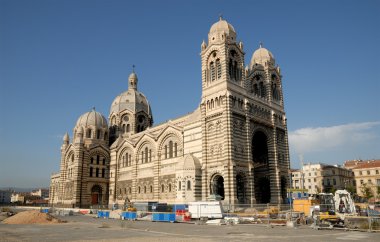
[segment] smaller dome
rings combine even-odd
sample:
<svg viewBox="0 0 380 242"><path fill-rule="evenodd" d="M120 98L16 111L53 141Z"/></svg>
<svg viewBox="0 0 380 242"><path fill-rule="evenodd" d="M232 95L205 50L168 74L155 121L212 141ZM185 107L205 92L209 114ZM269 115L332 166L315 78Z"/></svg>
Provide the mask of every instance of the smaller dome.
<svg viewBox="0 0 380 242"><path fill-rule="evenodd" d="M210 29L209 33L212 34L210 33L220 32L224 32L228 34L232 33L236 34L236 33L232 25L230 24L225 20L220 17L218 22L214 23Z"/></svg>
<svg viewBox="0 0 380 242"><path fill-rule="evenodd" d="M108 127L107 121L105 117L100 113L96 111L93 109L92 111L84 113L84 114L80 116L76 124L76 127L79 128L78 131L80 130L82 131L88 127L92 127L98 129L107 129Z"/></svg>
<svg viewBox="0 0 380 242"><path fill-rule="evenodd" d="M251 69L255 64L265 65L265 63L269 62L269 63L274 65L275 64L275 60L273 55L270 51L265 48L260 44L260 47L253 53L250 64Z"/></svg>
<svg viewBox="0 0 380 242"><path fill-rule="evenodd" d="M220 17L219 21L213 24L211 27L208 35L209 39L209 43L220 41L224 41L229 38L233 41L237 40L236 39L236 33L233 26L230 24L225 20Z"/></svg>

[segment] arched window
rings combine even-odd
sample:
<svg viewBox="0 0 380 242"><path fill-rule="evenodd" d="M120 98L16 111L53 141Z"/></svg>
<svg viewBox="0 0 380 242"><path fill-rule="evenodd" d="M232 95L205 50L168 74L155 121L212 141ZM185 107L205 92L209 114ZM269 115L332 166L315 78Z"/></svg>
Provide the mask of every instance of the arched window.
<svg viewBox="0 0 380 242"><path fill-rule="evenodd" d="M106 131L104 135L104 140L107 140L108 138L108 133Z"/></svg>
<svg viewBox="0 0 380 242"><path fill-rule="evenodd" d="M129 194L133 193L131 191L131 187L129 187Z"/></svg>
<svg viewBox="0 0 380 242"><path fill-rule="evenodd" d="M164 192L164 185L162 183L161 188L161 192Z"/></svg>
<svg viewBox="0 0 380 242"><path fill-rule="evenodd" d="M175 143L174 146L174 157L177 157L177 143Z"/></svg>
<svg viewBox="0 0 380 242"><path fill-rule="evenodd" d="M102 171L102 178L105 178L105 168L103 168Z"/></svg>
<svg viewBox="0 0 380 242"><path fill-rule="evenodd" d="M171 141L169 141L169 158L173 158L173 142Z"/></svg>
<svg viewBox="0 0 380 242"><path fill-rule="evenodd" d="M150 193L153 193L153 186L151 184L150 189Z"/></svg>
<svg viewBox="0 0 380 242"><path fill-rule="evenodd" d="M166 144L165 146L165 159L169 158L168 157L168 148Z"/></svg>
<svg viewBox="0 0 380 242"><path fill-rule="evenodd" d="M169 189L168 187L169 191L170 193L172 189L172 186L173 185L169 184Z"/></svg>
<svg viewBox="0 0 380 242"><path fill-rule="evenodd" d="M277 87L275 83L272 83L272 98L277 101L278 101L280 100L279 93L277 89Z"/></svg>
<svg viewBox="0 0 380 242"><path fill-rule="evenodd" d="M179 181L178 188L179 191L182 190L182 186L181 181Z"/></svg>
<svg viewBox="0 0 380 242"><path fill-rule="evenodd" d="M191 190L191 182L189 179L187 182L187 190Z"/></svg>
<svg viewBox="0 0 380 242"><path fill-rule="evenodd" d="M144 163L144 151L142 151L141 154L141 163Z"/></svg>
<svg viewBox="0 0 380 242"><path fill-rule="evenodd" d="M152 151L150 148L149 153L149 162L152 162Z"/></svg>
<svg viewBox="0 0 380 242"><path fill-rule="evenodd" d="M218 59L217 58L216 63L217 75L217 79L220 79L221 77L221 72L222 72L220 60Z"/></svg>
<svg viewBox="0 0 380 242"><path fill-rule="evenodd" d="M145 163L148 163L148 149L149 148L145 147Z"/></svg>
<svg viewBox="0 0 380 242"><path fill-rule="evenodd" d="M141 193L141 189L139 185L138 190L139 195Z"/></svg>
<svg viewBox="0 0 380 242"><path fill-rule="evenodd" d="M124 123L122 126L122 130L124 134L126 131L126 127Z"/></svg>
<svg viewBox="0 0 380 242"><path fill-rule="evenodd" d="M214 62L211 62L210 65L210 69L211 81L214 81L216 77L215 72L215 67Z"/></svg>
<svg viewBox="0 0 380 242"><path fill-rule="evenodd" d="M129 159L128 157L129 162L129 166L133 165L132 164L131 155L129 153Z"/></svg>
<svg viewBox="0 0 380 242"><path fill-rule="evenodd" d="M97 130L97 139L100 139L100 134L101 134L100 130Z"/></svg>
<svg viewBox="0 0 380 242"><path fill-rule="evenodd" d="M259 93L258 86L259 85L255 84L253 86L253 93L256 95L260 94Z"/></svg>
<svg viewBox="0 0 380 242"><path fill-rule="evenodd" d="M260 90L259 88L260 95L258 95L264 98L266 97L266 93L264 84L262 83L264 82L260 82L259 85Z"/></svg>
<svg viewBox="0 0 380 242"><path fill-rule="evenodd" d="M94 177L98 177L99 175L99 168L96 168L96 176Z"/></svg>
<svg viewBox="0 0 380 242"><path fill-rule="evenodd" d="M130 124L127 124L126 128L126 132L130 132Z"/></svg>
<svg viewBox="0 0 380 242"><path fill-rule="evenodd" d="M127 194L127 188L124 188L124 193Z"/></svg>
<svg viewBox="0 0 380 242"><path fill-rule="evenodd" d="M144 193L146 193L147 192L146 187L145 185L144 187Z"/></svg>
<svg viewBox="0 0 380 242"><path fill-rule="evenodd" d="M92 131L93 130L89 129L87 131L87 138L91 138Z"/></svg>

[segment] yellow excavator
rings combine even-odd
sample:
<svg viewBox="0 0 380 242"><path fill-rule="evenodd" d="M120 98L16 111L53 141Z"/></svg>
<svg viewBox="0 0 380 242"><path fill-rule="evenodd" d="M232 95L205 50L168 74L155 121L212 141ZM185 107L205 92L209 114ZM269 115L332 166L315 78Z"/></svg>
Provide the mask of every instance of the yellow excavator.
<svg viewBox="0 0 380 242"><path fill-rule="evenodd" d="M128 199L128 196L125 200L124 205L124 209L125 207L126 211L131 212L136 212L137 210L134 206L132 202Z"/></svg>

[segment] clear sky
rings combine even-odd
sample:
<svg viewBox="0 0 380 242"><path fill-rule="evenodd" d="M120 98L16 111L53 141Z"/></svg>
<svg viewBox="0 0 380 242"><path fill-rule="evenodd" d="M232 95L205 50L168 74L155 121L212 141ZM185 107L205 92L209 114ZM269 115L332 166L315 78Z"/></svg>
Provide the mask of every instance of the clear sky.
<svg viewBox="0 0 380 242"><path fill-rule="evenodd" d="M116 96L127 89L129 75L135 63L139 80L139 90L146 95L151 104L156 124L182 115L192 111L199 105L201 94L201 76L200 47L203 39L207 40L208 31L220 14L235 27L239 39L244 42L246 66L260 41L272 52L282 70L284 94L288 123L292 167L298 167L302 158L306 162L322 162L340 165L344 160L380 158L380 103L379 99L380 81L380 1L361 0L353 1L279 1L206 1L202 0L182 1L62 0L0 0L0 187L7 186L29 187L48 186L51 172L59 171L60 149L63 135L67 130L72 138L72 130L79 116L94 107L108 118L111 103Z"/></svg>

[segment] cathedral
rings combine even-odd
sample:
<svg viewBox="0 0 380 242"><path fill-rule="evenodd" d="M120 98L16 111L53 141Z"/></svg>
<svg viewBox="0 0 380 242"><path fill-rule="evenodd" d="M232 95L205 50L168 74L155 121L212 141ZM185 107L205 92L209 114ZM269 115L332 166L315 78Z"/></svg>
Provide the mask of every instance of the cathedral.
<svg viewBox="0 0 380 242"><path fill-rule="evenodd" d="M220 200L225 204L284 203L286 195L289 165L288 136L280 69L271 52L261 45L253 54L249 64L245 65L243 43L237 41L237 34L231 24L222 18L212 25L208 34L208 41L201 44L202 82L202 97L196 110L186 115L155 126L153 124L153 114L147 98L138 88L139 79L134 70L128 78L128 89L116 97L111 104L108 119L94 109L80 116L74 126L72 140L66 132L61 149L60 171L51 176L50 201L52 205L66 207L88 207L93 205L122 204L126 201L137 202L160 202L172 204L181 204L194 201L203 201L213 199Z"/></svg>

